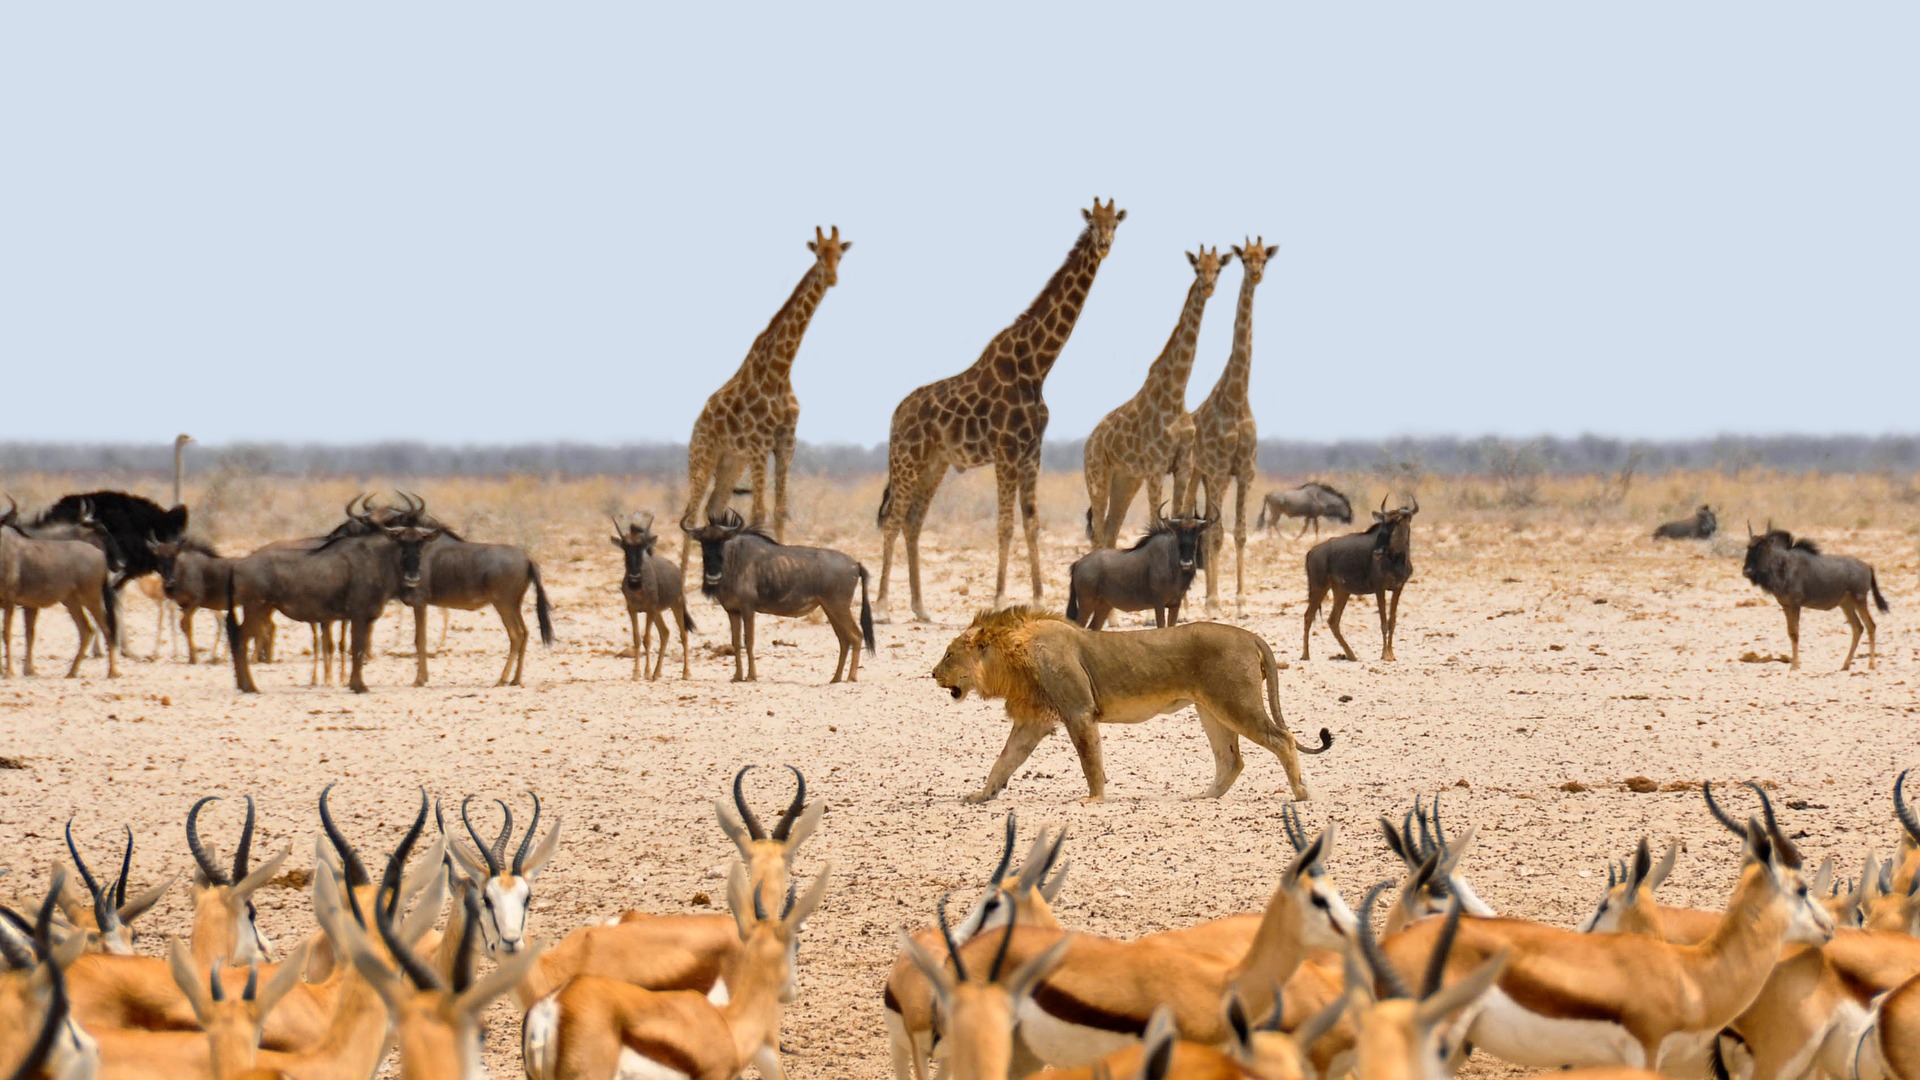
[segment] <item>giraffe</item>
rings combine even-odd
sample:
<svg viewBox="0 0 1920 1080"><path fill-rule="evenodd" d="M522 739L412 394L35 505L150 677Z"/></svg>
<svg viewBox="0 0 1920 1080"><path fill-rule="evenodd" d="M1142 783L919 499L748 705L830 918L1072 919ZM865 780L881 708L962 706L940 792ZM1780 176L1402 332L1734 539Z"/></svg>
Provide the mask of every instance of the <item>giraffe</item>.
<svg viewBox="0 0 1920 1080"><path fill-rule="evenodd" d="M1203 246L1186 256L1196 273L1176 326L1138 393L1103 418L1087 439L1084 452L1084 469L1089 501L1088 531L1094 547L1113 547L1129 506L1144 481L1147 489L1149 515L1160 514L1163 479L1171 472L1176 502L1191 490L1191 452L1194 424L1184 402L1204 308L1214 289L1220 269L1233 259ZM1177 504L1175 513L1184 513L1188 507Z"/></svg>
<svg viewBox="0 0 1920 1080"><path fill-rule="evenodd" d="M741 469L751 469L753 525L766 523L766 488L768 456L774 463L774 500L773 535L782 536L787 517L787 481L794 450L799 404L790 383L791 366L810 320L828 289L837 283L837 264L852 242L842 242L836 225L829 236L816 226L816 239L806 245L817 257L786 302L754 342L737 372L709 398L694 426L689 445L689 491L681 525L689 530L703 523L694 516L704 499L707 515L715 518L725 511ZM683 575L692 543L687 543L680 554Z"/></svg>
<svg viewBox="0 0 1920 1080"><path fill-rule="evenodd" d="M1093 209L1081 211L1086 224L1064 262L1027 310L992 340L975 363L960 374L913 390L892 414L889 449L889 475L877 518L883 533L883 562L876 608L889 620L888 589L895 538L904 530L912 612L917 621L928 621L921 590L918 541L929 505L949 466L960 469L992 464L996 480L999 560L994 606L1004 602L1017 494L1023 520L1034 599L1041 595L1035 491L1048 410L1042 398L1043 382L1071 334L1099 267L1126 212L1096 200Z"/></svg>
<svg viewBox="0 0 1920 1080"><path fill-rule="evenodd" d="M1206 516L1219 520L1228 481L1235 484L1236 606L1244 613L1243 557L1246 540L1246 506L1254 479L1257 433L1248 397L1252 342L1253 292L1262 280L1265 265L1280 249L1264 246L1262 237L1231 249L1241 260L1244 275L1237 302L1232 348L1226 367L1211 393L1194 412L1193 482L1205 489ZM1208 539L1210 549L1206 563L1208 615L1217 617L1219 609L1216 569L1225 537L1216 529ZM1191 490L1185 502L1193 506Z"/></svg>

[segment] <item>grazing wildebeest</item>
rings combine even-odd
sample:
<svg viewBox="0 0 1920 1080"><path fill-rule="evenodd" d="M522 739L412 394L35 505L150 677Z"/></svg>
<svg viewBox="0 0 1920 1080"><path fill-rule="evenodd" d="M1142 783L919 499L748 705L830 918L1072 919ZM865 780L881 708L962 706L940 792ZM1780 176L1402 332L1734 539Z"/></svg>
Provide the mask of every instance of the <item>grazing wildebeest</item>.
<svg viewBox="0 0 1920 1080"><path fill-rule="evenodd" d="M672 612L681 631L683 680L690 677L689 636L695 627L687 610L679 567L654 553L658 538L651 530L654 515L648 514L643 521L633 520L623 528L618 518L613 521L615 531L611 542L624 553L624 570L621 587L630 619L635 663L632 679L657 680L661 674L671 633L662 612ZM649 642L657 628L660 639L659 657L648 667ZM645 615L644 631L640 620Z"/></svg>
<svg viewBox="0 0 1920 1080"><path fill-rule="evenodd" d="M736 511L729 510L700 529L682 529L701 545L703 560L702 592L729 612L736 670L732 681L755 681L754 622L757 612L796 618L820 608L839 639L840 652L832 682L840 682L844 667L847 681L856 681L862 640L870 653L875 647L871 608L867 594L868 570L845 554L827 549L782 544L760 529L748 527ZM862 598L858 623L852 615L852 594L857 583Z"/></svg>
<svg viewBox="0 0 1920 1080"><path fill-rule="evenodd" d="M509 637L509 652L497 685L521 686L529 634L521 609L529 584L535 592L537 621L543 645L553 645L551 609L537 566L523 549L512 545L468 542L427 514L425 500L408 494L410 508L381 528L405 527L434 530L435 537L426 548L421 566L421 585L404 590L400 598L413 608L416 658L416 687L428 684L426 607L472 611L491 606L496 610Z"/></svg>
<svg viewBox="0 0 1920 1080"><path fill-rule="evenodd" d="M1709 505L1702 504L1690 518L1661 524L1653 533L1654 539L1705 539L1713 537L1717 530L1717 520Z"/></svg>
<svg viewBox="0 0 1920 1080"><path fill-rule="evenodd" d="M1127 550L1097 548L1072 563L1066 618L1089 629L1100 630L1113 611L1134 612L1153 609L1157 628L1177 624L1180 609L1198 569L1205 567L1205 534L1218 520L1190 515L1169 519L1156 514L1148 533Z"/></svg>
<svg viewBox="0 0 1920 1080"><path fill-rule="evenodd" d="M1348 661L1358 659L1341 632L1339 623L1349 595L1374 594L1383 632L1382 661L1394 661L1393 645L1400 594L1412 572L1410 556L1410 524L1418 509L1417 498L1408 506L1386 510L1384 497L1379 511L1374 512L1375 524L1364 532L1333 538L1317 544L1307 553L1308 601L1304 619L1302 660L1310 659L1311 630L1329 588L1334 597L1327 623Z"/></svg>
<svg viewBox="0 0 1920 1080"><path fill-rule="evenodd" d="M187 664L197 663L192 619L201 608L223 614L226 605L227 577L232 560L220 556L213 547L195 538L183 537L175 541L150 541L147 546L155 558L166 598L180 609L179 626L187 641ZM218 661L220 634L216 632L214 645L209 654L210 661Z"/></svg>
<svg viewBox="0 0 1920 1080"><path fill-rule="evenodd" d="M356 693L367 692L362 670L369 651L371 628L389 601L422 584L423 547L440 531L413 525L383 527L362 514L354 514L355 520L374 530L366 535L334 537L309 550L299 546L268 547L233 562L226 625L238 690L247 693L258 693L251 674L245 641L254 640L274 609L299 623L347 622L349 629L351 669L348 685Z"/></svg>
<svg viewBox="0 0 1920 1080"><path fill-rule="evenodd" d="M1774 529L1769 521L1766 531L1756 536L1748 525L1749 541L1743 572L1746 579L1774 596L1784 610L1791 647L1790 669L1799 668L1799 618L1801 609L1830 610L1838 606L1847 619L1851 633L1849 650L1841 671L1849 669L1864 627L1869 643L1869 669L1876 667L1876 627L1869 603L1869 595L1882 613L1891 609L1879 589L1873 568L1858 558L1822 554L1812 541L1794 538L1788 531Z"/></svg>
<svg viewBox="0 0 1920 1080"><path fill-rule="evenodd" d="M33 653L39 609L59 604L65 607L75 623L79 645L66 677L76 677L98 624L107 641L106 655L109 678L117 677L117 602L113 587L115 583L105 552L95 544L77 539L57 539L32 536L15 524L19 506L9 497L9 510L0 517L0 677L12 677L11 629L14 607L23 608L24 652L23 675L34 676ZM89 526L93 519L84 510L78 525Z"/></svg>
<svg viewBox="0 0 1920 1080"><path fill-rule="evenodd" d="M1265 497L1256 528L1276 528L1281 517L1296 517L1304 519L1296 538L1304 534L1310 523L1317 538L1319 534L1319 520L1323 517L1345 524L1353 521L1351 504L1345 495L1328 485L1315 481L1284 491L1271 492Z"/></svg>

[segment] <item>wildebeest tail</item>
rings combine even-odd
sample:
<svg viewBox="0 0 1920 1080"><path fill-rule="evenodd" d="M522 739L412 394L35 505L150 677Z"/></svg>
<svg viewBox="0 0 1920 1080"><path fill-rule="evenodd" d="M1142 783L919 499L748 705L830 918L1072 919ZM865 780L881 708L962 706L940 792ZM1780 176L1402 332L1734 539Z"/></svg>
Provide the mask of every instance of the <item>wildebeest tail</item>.
<svg viewBox="0 0 1920 1080"><path fill-rule="evenodd" d="M1885 613L1890 611L1890 606L1877 585L1877 574L1869 567L1869 579L1871 594L1880 612Z"/></svg>
<svg viewBox="0 0 1920 1080"><path fill-rule="evenodd" d="M1094 539L1094 534L1093 510L1090 505L1086 513L1086 538L1090 541Z"/></svg>
<svg viewBox="0 0 1920 1080"><path fill-rule="evenodd" d="M863 565L856 564L861 584L861 625L865 647L870 655L876 651L876 645L872 613L868 595L868 587L869 573Z"/></svg>
<svg viewBox="0 0 1920 1080"><path fill-rule="evenodd" d="M694 632L697 628L688 611L683 604L680 614L680 618L683 632L689 633Z"/></svg>
<svg viewBox="0 0 1920 1080"><path fill-rule="evenodd" d="M1261 509L1256 521L1256 529L1263 529L1266 527L1268 514L1268 503L1263 500Z"/></svg>
<svg viewBox="0 0 1920 1080"><path fill-rule="evenodd" d="M876 518L876 525L883 528L891 503L893 491L892 482L890 478L883 490Z"/></svg>
<svg viewBox="0 0 1920 1080"><path fill-rule="evenodd" d="M1077 589L1070 581L1067 606L1065 613L1067 620L1078 625L1080 622Z"/></svg>
<svg viewBox="0 0 1920 1080"><path fill-rule="evenodd" d="M103 630L107 637L106 645L109 650L118 648L119 639L118 614L114 575L110 574L103 579L102 586L103 616Z"/></svg>
<svg viewBox="0 0 1920 1080"><path fill-rule="evenodd" d="M529 560L528 567L529 579L535 590L536 602L536 615L543 646L551 647L554 643L554 637L551 616L551 608L536 564Z"/></svg>

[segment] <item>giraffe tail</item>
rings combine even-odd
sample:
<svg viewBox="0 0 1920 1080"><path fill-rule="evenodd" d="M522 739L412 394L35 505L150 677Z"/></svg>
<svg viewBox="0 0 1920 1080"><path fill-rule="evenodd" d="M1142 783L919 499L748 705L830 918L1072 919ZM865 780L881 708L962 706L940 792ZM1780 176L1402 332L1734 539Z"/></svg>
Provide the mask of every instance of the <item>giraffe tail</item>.
<svg viewBox="0 0 1920 1080"><path fill-rule="evenodd" d="M876 519L876 526L883 528L889 511L893 495L893 486L890 479L883 491Z"/></svg>

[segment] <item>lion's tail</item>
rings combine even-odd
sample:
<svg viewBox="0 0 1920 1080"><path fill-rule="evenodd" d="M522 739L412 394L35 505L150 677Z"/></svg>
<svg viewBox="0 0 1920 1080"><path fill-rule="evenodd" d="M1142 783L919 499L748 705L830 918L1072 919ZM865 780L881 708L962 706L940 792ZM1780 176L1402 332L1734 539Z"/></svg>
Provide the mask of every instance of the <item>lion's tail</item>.
<svg viewBox="0 0 1920 1080"><path fill-rule="evenodd" d="M1276 727L1295 747L1300 753L1315 755L1326 752L1333 742L1330 730L1324 727L1320 731L1320 744L1317 748L1304 745L1292 734L1285 722L1279 698L1278 672L1279 666L1271 647L1264 638L1256 635L1262 652L1263 667L1272 721Z"/></svg>

